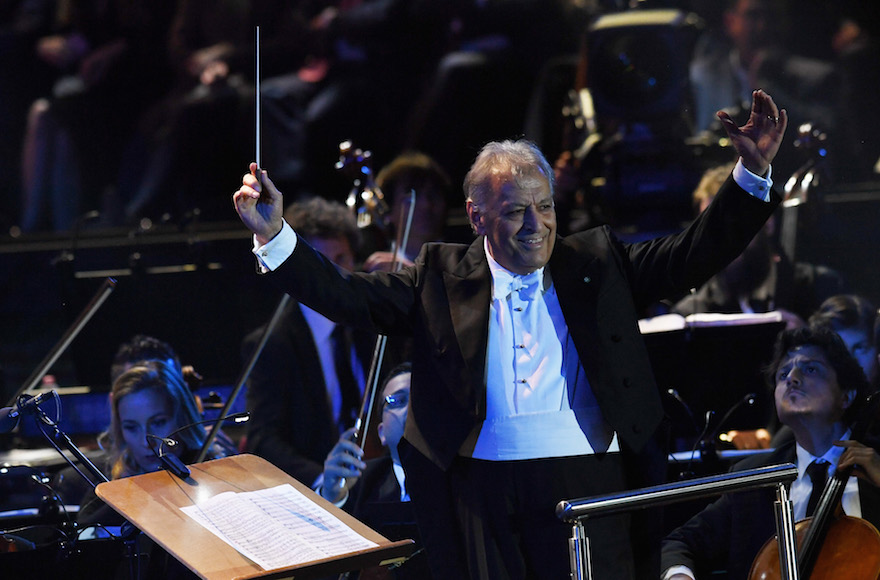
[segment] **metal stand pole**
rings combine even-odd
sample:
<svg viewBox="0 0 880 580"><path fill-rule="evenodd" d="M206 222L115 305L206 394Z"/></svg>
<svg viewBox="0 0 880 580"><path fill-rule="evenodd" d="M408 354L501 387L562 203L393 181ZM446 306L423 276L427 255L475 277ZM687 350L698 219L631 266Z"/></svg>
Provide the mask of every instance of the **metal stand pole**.
<svg viewBox="0 0 880 580"><path fill-rule="evenodd" d="M70 465L94 488L100 483L109 481L107 477L89 460L64 431L51 419L46 414L37 404L36 408L37 416L36 420L40 422L52 430L51 434L46 432L40 426L40 429L53 446ZM79 462L82 466L86 468L95 479L94 481L85 476L75 463L66 457L58 446L63 445Z"/></svg>
<svg viewBox="0 0 880 580"><path fill-rule="evenodd" d="M797 467L792 464L782 464L668 484L586 498L559 501L556 508L557 518L574 525L569 542L571 573L572 580L592 579L589 542L581 521L589 518L628 512L638 509L669 504L696 498L774 486L782 496L781 505L785 506L786 511L778 510L779 518L788 518L787 526L777 522L780 540L785 546L785 557L790 564L784 564L782 570L789 569L789 573L781 577L785 580L798 580L794 551L793 515L783 482L793 482L797 476ZM783 552L780 548L780 559Z"/></svg>
<svg viewBox="0 0 880 580"><path fill-rule="evenodd" d="M569 540L569 546L571 573L571 580L592 580L590 545L582 520L578 520L573 523L572 530L572 535Z"/></svg>
<svg viewBox="0 0 880 580"><path fill-rule="evenodd" d="M797 566L796 545L796 538L794 528L793 505L788 496L786 488L784 483L778 483L776 489L777 499L774 505L776 518L776 524L780 565L780 580L799 580L799 571Z"/></svg>
<svg viewBox="0 0 880 580"><path fill-rule="evenodd" d="M206 456L218 433L223 419L229 416L231 408L245 384L265 346L274 328L280 319L290 299L289 294L283 294L277 305L270 320L265 327L260 337L258 344L250 357L219 415L221 420L215 427L211 429L201 447L194 463L199 463L205 460Z"/></svg>

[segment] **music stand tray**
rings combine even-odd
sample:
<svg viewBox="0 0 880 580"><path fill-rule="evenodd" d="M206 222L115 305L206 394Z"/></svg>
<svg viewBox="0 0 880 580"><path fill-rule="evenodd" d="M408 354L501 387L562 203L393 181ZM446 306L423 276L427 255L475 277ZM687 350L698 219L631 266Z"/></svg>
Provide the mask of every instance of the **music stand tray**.
<svg viewBox="0 0 880 580"><path fill-rule="evenodd" d="M377 565L385 565L405 559L413 550L413 540L391 541L329 502L269 462L254 455L244 454L190 465L191 476L183 481L165 470L116 480L100 484L95 490L99 497L201 578L208 580L242 580L249 579L314 578ZM243 492L258 491L287 483L360 536L377 544L375 547L273 570L265 570L186 514L181 509L225 492Z"/></svg>
<svg viewBox="0 0 880 580"><path fill-rule="evenodd" d="M663 391L674 388L687 403L696 419L700 421L710 410L722 415L750 392L755 394L755 404L741 408L729 418L727 428L754 429L767 426L775 416L772 392L766 386L762 370L772 357L776 337L785 326L778 312L759 314L696 314L685 317L674 315L659 318L659 325L652 321L639 321L658 387ZM681 432L696 435L695 428L675 405L667 403L667 411Z"/></svg>

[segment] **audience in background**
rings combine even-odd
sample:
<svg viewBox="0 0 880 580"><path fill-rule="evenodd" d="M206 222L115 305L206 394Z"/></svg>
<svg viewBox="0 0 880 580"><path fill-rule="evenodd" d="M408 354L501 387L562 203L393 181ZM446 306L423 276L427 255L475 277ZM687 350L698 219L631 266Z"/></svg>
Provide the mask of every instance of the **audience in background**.
<svg viewBox="0 0 880 580"><path fill-rule="evenodd" d="M19 201L5 206L16 213L7 218L26 232L77 228L87 219L98 225L136 224L141 217L178 221L223 219L225 205L214 205L216 184L229 181L215 171L233 157L253 156L254 28L260 25L264 162L292 192L333 198L345 189L334 167L339 142L349 140L374 152L380 164L389 162L394 152L407 148L424 150L456 164L453 179L460 179L473 152L487 140L521 132L526 102L537 72L548 57L575 51L583 23L599 7L563 0L486 3L463 0L439 3L380 0L287 3L274 0L216 5L199 0L161 0L144 13L122 0L103 2L64 0L45 2L15 2L20 33L9 42L26 51L30 33L52 32L37 44L38 55L50 64L27 71L35 74L54 67L60 80L51 92L34 82L12 96L33 101L24 146L10 132L13 153L23 147L22 191L9 175L1 181ZM12 122L26 117L3 113ZM480 90L469 79L481 81Z"/></svg>
<svg viewBox="0 0 880 580"><path fill-rule="evenodd" d="M171 79L164 42L174 9L175 0L163 0L147 4L117 0L105 2L81 2L58 0L54 33L39 40L37 47L39 57L62 73L49 94L39 98L30 107L22 156L22 180L23 196L20 226L25 233L49 228L60 231L76 228L86 212L100 209L104 193L114 185L121 160L121 152L130 136L139 113L166 91Z"/></svg>
<svg viewBox="0 0 880 580"><path fill-rule="evenodd" d="M349 185L335 170L339 143L350 140L355 146L370 150L379 165L387 163L393 153L400 150L410 109L441 55L448 50L452 17L465 1L413 2L406 0L359 0L318 3L309 14L309 33L318 39L311 47L307 59L283 74L266 77L262 85L265 145L264 165L276 171L282 186L301 195L318 195L341 202Z"/></svg>
<svg viewBox="0 0 880 580"><path fill-rule="evenodd" d="M790 49L791 38L801 32L790 29L792 12L799 9L793 2L790 7L784 0L727 0L719 30L712 26L698 42L691 62L690 79L695 106L695 128L697 132L709 130L723 136L714 118L716 110L727 108L736 119L744 119L748 113L749 96L752 89L760 87L787 104L793 128L808 121L826 130L833 125L838 82L833 65L828 61L796 54ZM774 167L774 179L786 179L801 163L791 141L781 150Z"/></svg>
<svg viewBox="0 0 880 580"><path fill-rule="evenodd" d="M190 220L195 213L202 220L218 220L224 217L227 207L217 202L215 192L227 179L222 169L233 160L252 157L254 150L254 122L255 26L260 25L260 55L261 77L289 71L304 59L312 39L307 30L301 7L282 0L259 0L251 2L214 2L203 0L179 0L165 44L174 83L138 118L137 129L127 144L115 193L106 203L107 220L116 223L134 224L143 215L157 220L167 213L179 222Z"/></svg>
<svg viewBox="0 0 880 580"><path fill-rule="evenodd" d="M49 93L53 82L62 72L42 59L37 50L40 39L48 36L53 30L56 9L54 0L7 0L0 3L0 134L3 138L0 142L0 200L4 201L0 212L0 233L5 234L11 226L19 224L22 200L21 195L20 165L21 147L25 132L28 108L34 100Z"/></svg>
<svg viewBox="0 0 880 580"><path fill-rule="evenodd" d="M832 41L836 56L835 65L840 74L839 100L836 107L837 125L834 129L830 146L835 180L846 182L861 182L878 179L880 172L880 120L873 115L862 115L858 112L876 107L880 93L880 67L875 66L880 60L880 3L853 0L844 3L844 16Z"/></svg>
<svg viewBox="0 0 880 580"><path fill-rule="evenodd" d="M202 0L164 0L144 13L119 0L107 3L60 1L9 2L10 26L0 36L10 55L30 51L41 61L24 72L35 79L0 104L0 122L9 125L12 147L18 148L20 98L33 100L24 144L21 195L15 178L0 177L14 199L4 220L18 223L24 231L67 230L102 212L101 223L134 223L139 219L215 220L226 217L208 186L228 181L214 172L232 157L251 156L255 25L261 25L265 163L289 191L335 197L342 182L333 167L339 141L350 139L375 152L380 163L388 162L391 152L409 147L424 151L440 162L455 180L461 178L474 151L486 141L522 132L527 102L542 67L555 56L573 56L590 17L622 9L617 3L572 1L493 3L464 0L442 3L372 0L332 3L258 1L245 7L228 4L207 8ZM856 112L871 108L878 84L870 64L877 53L875 9L851 1L832 7L775 0L728 0L723 10L700 1L679 6L705 17L708 27L693 54L691 70L697 131L713 128L715 110L741 107L754 87L762 87L788 104L793 123L811 122L827 134L835 181L870 179L880 151L871 120L859 119ZM774 169L778 181L800 167L799 153L782 151ZM169 187L170 175L192 175L190 186ZM663 2L643 2L639 9L665 7ZM0 171L14 159L11 148ZM51 91L45 85L54 77L59 79Z"/></svg>

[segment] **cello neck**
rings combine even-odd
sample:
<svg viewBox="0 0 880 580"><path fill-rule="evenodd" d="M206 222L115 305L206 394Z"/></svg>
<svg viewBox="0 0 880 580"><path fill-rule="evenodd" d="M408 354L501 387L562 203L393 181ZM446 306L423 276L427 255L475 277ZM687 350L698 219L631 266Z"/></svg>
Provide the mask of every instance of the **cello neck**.
<svg viewBox="0 0 880 580"><path fill-rule="evenodd" d="M852 471L852 466L844 470L836 470L827 483L820 498L801 546L798 561L799 572L802 578L808 579L820 551L829 527L842 510L841 502L846 485ZM851 425L850 434L850 439L857 440L863 439L868 430L872 425L880 407L880 395L876 392L869 396L862 407L858 419Z"/></svg>
<svg viewBox="0 0 880 580"><path fill-rule="evenodd" d="M829 478L821 495L800 548L798 556L798 570L801 578L809 578L823 544L826 535L831 524L839 514L842 499L846 484L853 468L848 468L842 471L837 471Z"/></svg>

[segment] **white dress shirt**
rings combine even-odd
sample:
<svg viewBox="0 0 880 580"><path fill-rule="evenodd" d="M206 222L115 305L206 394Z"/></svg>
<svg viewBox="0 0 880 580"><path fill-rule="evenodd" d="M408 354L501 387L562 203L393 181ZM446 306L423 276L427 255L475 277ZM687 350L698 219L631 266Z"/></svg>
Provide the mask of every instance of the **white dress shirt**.
<svg viewBox="0 0 880 580"><path fill-rule="evenodd" d="M471 457L486 460L516 460L591 454L596 451L579 423L570 403L570 393L579 392L578 399L585 408L580 410L607 433L612 433L605 423L573 344L549 273L542 268L525 277L512 274L496 262L483 242L493 282L493 297L490 306L486 372L487 408ZM601 451L619 451L616 436L609 441L597 442Z"/></svg>
<svg viewBox="0 0 880 580"><path fill-rule="evenodd" d="M845 448L833 445L822 457L815 457L799 445L796 445L798 476L791 486L790 497L793 504L794 519L797 521L805 518L807 505L812 489L812 483L806 473L807 466L815 460L820 459L828 463L828 478L833 477L839 459ZM858 492L858 479L852 475L847 481L842 500L842 506L845 514L854 517L862 517ZM850 434L848 431L841 439L848 439Z"/></svg>

